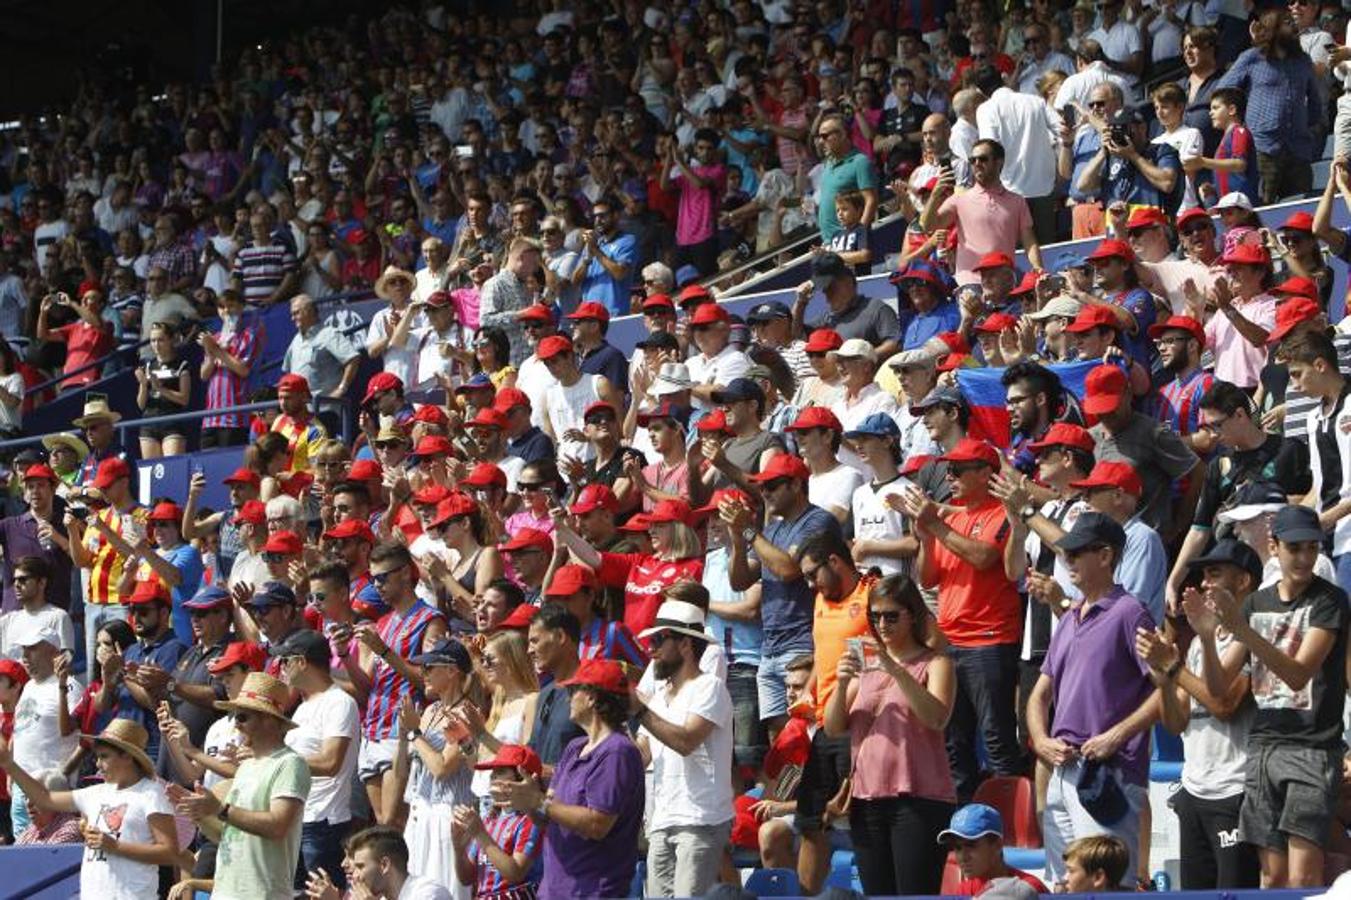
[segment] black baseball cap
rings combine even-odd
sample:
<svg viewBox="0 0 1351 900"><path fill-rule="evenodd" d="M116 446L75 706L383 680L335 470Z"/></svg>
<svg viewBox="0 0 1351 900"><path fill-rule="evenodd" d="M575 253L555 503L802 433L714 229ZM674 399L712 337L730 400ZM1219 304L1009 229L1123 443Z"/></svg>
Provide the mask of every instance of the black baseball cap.
<svg viewBox="0 0 1351 900"><path fill-rule="evenodd" d="M712 402L719 404L748 400L756 400L762 405L765 400L764 390L752 378L735 378L722 390L713 392L711 396Z"/></svg>
<svg viewBox="0 0 1351 900"><path fill-rule="evenodd" d="M300 628L293 632L279 643L270 647L268 651L270 656L279 658L292 657L302 657L311 662L328 663L332 654L328 639L322 634L309 628Z"/></svg>
<svg viewBox="0 0 1351 900"><path fill-rule="evenodd" d="M1191 559L1188 566L1200 568L1209 565L1227 564L1236 566L1251 575L1255 580L1260 581L1263 569L1263 565L1255 550L1245 543L1232 539L1225 539L1218 542L1207 554Z"/></svg>
<svg viewBox="0 0 1351 900"><path fill-rule="evenodd" d="M651 332L635 344L636 347L643 349L677 350L679 346L676 337L671 333L664 331Z"/></svg>
<svg viewBox="0 0 1351 900"><path fill-rule="evenodd" d="M754 306L747 317L747 323L752 325L759 324L776 319L791 319L791 312L788 306L780 301L770 301Z"/></svg>
<svg viewBox="0 0 1351 900"><path fill-rule="evenodd" d="M1288 543L1294 543L1314 541L1322 542L1326 536L1319 520L1318 514L1311 508L1303 506L1289 505L1278 511L1271 529L1272 535L1279 540Z"/></svg>
<svg viewBox="0 0 1351 900"><path fill-rule="evenodd" d="M816 290L824 290L835 278L854 274L852 269L847 265L839 254L832 252L824 252L815 257L812 266L812 281Z"/></svg>
<svg viewBox="0 0 1351 900"><path fill-rule="evenodd" d="M1055 543L1058 548L1068 552L1074 552L1099 544L1120 548L1124 547L1126 536L1123 527L1107 515L1097 512L1085 512L1078 517L1071 529Z"/></svg>

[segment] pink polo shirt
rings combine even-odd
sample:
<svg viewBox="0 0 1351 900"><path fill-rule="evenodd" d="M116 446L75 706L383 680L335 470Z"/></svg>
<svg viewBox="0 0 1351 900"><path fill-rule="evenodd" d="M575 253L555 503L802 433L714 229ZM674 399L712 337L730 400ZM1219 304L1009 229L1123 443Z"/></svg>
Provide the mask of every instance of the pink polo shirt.
<svg viewBox="0 0 1351 900"><path fill-rule="evenodd" d="M1213 351L1215 359L1214 375L1216 379L1225 380L1246 390L1258 386L1261 371L1268 358L1267 347L1255 346L1242 336L1225 314L1217 312L1205 324L1207 346ZM1276 297L1263 293L1245 301L1235 298L1233 304L1238 314L1270 332L1275 326Z"/></svg>
<svg viewBox="0 0 1351 900"><path fill-rule="evenodd" d="M1032 225L1032 218L1025 199L998 184L989 190L976 185L945 200L939 209L940 217L955 211L958 240L956 255L956 277L959 284L979 282L979 276L973 269L982 256L994 252L1003 252L1013 256L1017 249L1020 234Z"/></svg>
<svg viewBox="0 0 1351 900"><path fill-rule="evenodd" d="M707 166L694 166L690 169L697 177L709 183L707 187L699 187L685 178L677 167L671 179L671 184L678 187L680 193L676 229L676 242L678 246L689 246L708 240L714 236L717 211L725 187L726 169L721 165Z"/></svg>

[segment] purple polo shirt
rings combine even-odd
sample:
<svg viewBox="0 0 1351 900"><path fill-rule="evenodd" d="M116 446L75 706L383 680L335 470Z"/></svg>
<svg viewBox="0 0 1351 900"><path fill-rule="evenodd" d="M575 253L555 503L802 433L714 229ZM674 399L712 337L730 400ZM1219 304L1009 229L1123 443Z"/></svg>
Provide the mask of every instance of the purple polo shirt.
<svg viewBox="0 0 1351 900"><path fill-rule="evenodd" d="M591 840L552 822L546 832L543 853L543 874L538 893L539 900L572 900L584 897L624 897L630 893L638 851L637 844L644 804L644 767L637 747L625 734L615 733L603 740L584 758L580 754L588 739L584 736L570 741L559 760L550 786L556 803L579 805L617 816L615 824L603 840Z"/></svg>
<svg viewBox="0 0 1351 900"><path fill-rule="evenodd" d="M5 562L3 573L3 601L0 605L0 610L7 613L19 607L14 591L13 578L13 564L24 556L36 556L44 559L52 569L52 577L48 580L47 602L63 610L70 606L72 561L69 556L54 545L49 549L43 549L37 535L37 521L30 510L19 515L0 519L0 543L3 547ZM64 537L67 531L61 521L62 510L58 499L53 512L53 528Z"/></svg>
<svg viewBox="0 0 1351 900"><path fill-rule="evenodd" d="M1080 603L1060 618L1041 671L1053 680L1053 718L1050 735L1076 747L1113 726L1138 709L1154 690L1147 664L1134 652L1137 628L1155 628L1148 611L1137 599L1118 586L1092 606L1080 621ZM1148 728L1127 741L1114 759L1127 783L1142 784L1147 782L1149 758Z"/></svg>

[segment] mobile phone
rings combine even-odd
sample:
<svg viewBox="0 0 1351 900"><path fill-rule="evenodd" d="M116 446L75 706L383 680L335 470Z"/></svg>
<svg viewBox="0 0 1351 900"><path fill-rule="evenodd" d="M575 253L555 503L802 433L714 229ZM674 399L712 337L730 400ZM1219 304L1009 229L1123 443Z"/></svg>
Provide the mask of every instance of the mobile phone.
<svg viewBox="0 0 1351 900"><path fill-rule="evenodd" d="M800 208L802 204L802 199L799 195L794 197L787 197L783 198L782 205L787 208Z"/></svg>
<svg viewBox="0 0 1351 900"><path fill-rule="evenodd" d="M473 154L473 147L470 145L455 145L454 150L457 157L463 159L472 158Z"/></svg>

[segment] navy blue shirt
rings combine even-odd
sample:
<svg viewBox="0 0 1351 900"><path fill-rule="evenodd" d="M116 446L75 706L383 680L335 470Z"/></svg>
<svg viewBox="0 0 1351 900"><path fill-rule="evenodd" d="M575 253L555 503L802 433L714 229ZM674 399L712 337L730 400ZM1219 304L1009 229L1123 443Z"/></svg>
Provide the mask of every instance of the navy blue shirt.
<svg viewBox="0 0 1351 900"><path fill-rule="evenodd" d="M1166 193L1160 191L1130 162L1122 157L1109 155L1103 173L1103 191L1106 203L1122 201L1132 205L1156 206L1165 209L1176 209L1184 178L1178 153L1171 145L1150 143L1140 153L1141 157L1160 168L1174 171L1175 177L1173 189Z"/></svg>
<svg viewBox="0 0 1351 900"><path fill-rule="evenodd" d="M800 576L792 581L782 581L766 567L762 567L762 601L761 612L764 636L763 651L765 656L781 655L790 650L811 651L814 593L805 579ZM764 535L771 544L796 558L796 552L809 537L821 531L829 531L842 538L841 525L834 515L809 503L802 514L793 521L776 519L764 529Z"/></svg>
<svg viewBox="0 0 1351 900"><path fill-rule="evenodd" d="M532 425L527 431L517 438L507 440L507 455L519 457L529 463L545 459L552 459L556 456L553 441L537 426Z"/></svg>
<svg viewBox="0 0 1351 900"><path fill-rule="evenodd" d="M604 376L619 393L628 393L628 361L621 352L607 342L603 342L600 346L584 354L580 354L580 371L585 374L598 374Z"/></svg>
<svg viewBox="0 0 1351 900"><path fill-rule="evenodd" d="M188 652L188 647L178 640L171 627L159 638L148 644L139 639L124 651L125 664L154 664L172 676L181 658ZM132 720L143 726L149 735L146 752L152 760L157 758L160 740L160 733L154 709L147 709L138 704L123 682L118 688L118 717Z"/></svg>
<svg viewBox="0 0 1351 900"><path fill-rule="evenodd" d="M575 738L584 736L584 731L570 719L570 697L568 689L552 682L540 689L536 703L535 718L529 743L545 765L554 765L561 756L564 748Z"/></svg>

